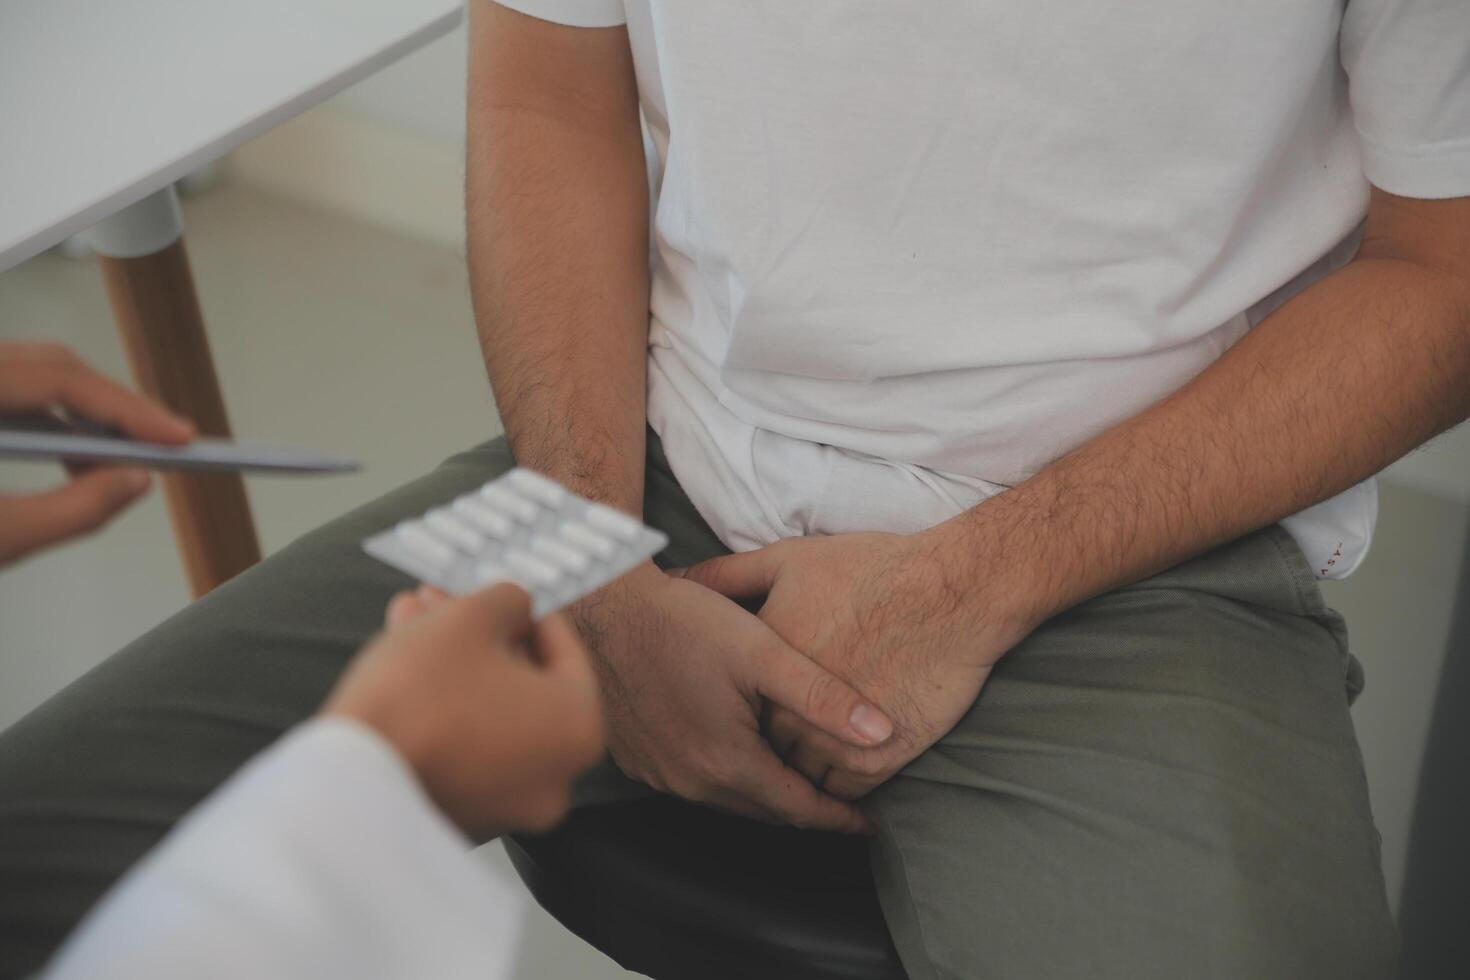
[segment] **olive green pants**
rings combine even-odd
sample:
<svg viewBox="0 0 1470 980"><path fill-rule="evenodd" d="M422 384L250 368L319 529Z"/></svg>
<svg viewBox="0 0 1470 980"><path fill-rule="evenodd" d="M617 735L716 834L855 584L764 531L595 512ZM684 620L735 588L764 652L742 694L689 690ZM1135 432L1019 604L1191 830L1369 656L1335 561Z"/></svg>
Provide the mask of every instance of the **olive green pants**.
<svg viewBox="0 0 1470 980"><path fill-rule="evenodd" d="M1003 659L971 710L945 738L868 798L869 811L880 829L871 852L874 874L893 936L913 980L944 977L1294 980L1390 977L1395 944L1360 757L1347 707L1361 683L1340 618L1325 607L1310 570L1287 534L1275 526L1054 618ZM312 533L151 631L0 735L0 976L34 971L99 895L183 814L245 761L315 709L361 642L380 625L386 599L409 581L360 552L362 537L465 491L513 465L503 439L451 459L433 473ZM685 497L651 440L646 517L673 539L660 561L685 565L725 551ZM608 764L582 784L585 805L640 791Z"/></svg>

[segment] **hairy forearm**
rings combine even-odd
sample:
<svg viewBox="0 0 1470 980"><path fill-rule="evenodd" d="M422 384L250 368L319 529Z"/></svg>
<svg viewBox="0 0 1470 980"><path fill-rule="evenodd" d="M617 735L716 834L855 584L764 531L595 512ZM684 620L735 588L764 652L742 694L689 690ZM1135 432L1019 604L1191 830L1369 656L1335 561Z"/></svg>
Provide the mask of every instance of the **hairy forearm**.
<svg viewBox="0 0 1470 980"><path fill-rule="evenodd" d="M1361 257L1284 305L1184 388L1141 414L1103 433L1016 487L935 529L952 565L963 568L966 555L986 554L989 573L1014 566L1015 593L1008 598L1031 624L1097 594L1138 580L1334 495L1371 475L1470 413L1470 286L1464 278L1396 257Z"/></svg>
<svg viewBox="0 0 1470 980"><path fill-rule="evenodd" d="M545 62L580 52L556 49L557 34L528 52L510 46L472 63L467 170L468 256L477 329L496 402L517 462L548 474L582 494L637 513L642 509L648 304L648 196L631 68L624 86L598 86L595 93L512 91L528 72L547 70ZM518 30L555 31L523 20L509 23ZM475 5L503 19L520 17L489 5Z"/></svg>

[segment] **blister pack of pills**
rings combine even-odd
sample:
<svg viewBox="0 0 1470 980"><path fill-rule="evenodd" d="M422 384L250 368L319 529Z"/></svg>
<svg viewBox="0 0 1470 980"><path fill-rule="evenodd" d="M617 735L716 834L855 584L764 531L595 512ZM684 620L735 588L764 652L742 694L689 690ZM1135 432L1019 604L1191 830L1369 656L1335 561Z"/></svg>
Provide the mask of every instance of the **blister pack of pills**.
<svg viewBox="0 0 1470 980"><path fill-rule="evenodd" d="M367 539L362 546L370 555L452 595L465 594L499 581L513 581L532 596L532 617L539 618L585 596L628 571L667 545L667 536L616 510L575 495L549 477L518 467L455 500Z"/></svg>

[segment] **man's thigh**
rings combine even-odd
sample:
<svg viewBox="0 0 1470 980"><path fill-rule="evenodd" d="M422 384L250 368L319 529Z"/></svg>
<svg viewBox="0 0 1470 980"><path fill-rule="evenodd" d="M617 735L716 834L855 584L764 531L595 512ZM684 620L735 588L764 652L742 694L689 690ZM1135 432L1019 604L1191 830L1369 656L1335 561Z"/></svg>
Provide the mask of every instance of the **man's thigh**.
<svg viewBox="0 0 1470 980"><path fill-rule="evenodd" d="M452 458L434 472L307 535L140 638L0 735L0 977L35 970L98 896L184 813L250 757L315 710L359 646L380 626L390 594L412 584L407 577L362 553L361 538L483 482L514 465L504 439Z"/></svg>
<svg viewBox="0 0 1470 980"><path fill-rule="evenodd" d="M1348 706L1359 679L1338 618L1326 609L1305 562L1282 530L1271 528L1144 582L1094 600L1049 622L1003 659L972 710L948 736L872 796L869 808L881 830L873 854L880 895L898 946L914 980L936 977L1315 978L1390 977L1395 942L1379 865L1379 849Z"/></svg>

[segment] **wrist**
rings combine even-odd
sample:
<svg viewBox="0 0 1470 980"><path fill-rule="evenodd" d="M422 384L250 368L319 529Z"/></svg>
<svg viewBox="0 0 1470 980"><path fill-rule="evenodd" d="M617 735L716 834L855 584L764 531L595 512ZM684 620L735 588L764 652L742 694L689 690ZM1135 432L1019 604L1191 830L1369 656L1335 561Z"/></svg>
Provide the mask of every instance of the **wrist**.
<svg viewBox="0 0 1470 980"><path fill-rule="evenodd" d="M466 834L484 836L488 830L473 819L474 808L463 793L461 776L468 752L463 732L455 730L434 713L418 712L411 713L376 710L359 706L329 704L318 714L318 718L345 720L376 736L398 759L411 774L424 794L443 815ZM504 780L509 760L502 755L477 752L473 760L476 783L483 785L498 785Z"/></svg>
<svg viewBox="0 0 1470 980"><path fill-rule="evenodd" d="M943 570L949 593L960 597L966 614L974 619L974 627L992 633L998 629L1016 642L1067 606L1046 559L1046 543L1034 532L1029 532L998 496L915 536Z"/></svg>
<svg viewBox="0 0 1470 980"><path fill-rule="evenodd" d="M650 560L646 560L637 566L568 607L565 612L592 653L595 661L601 658L604 645L601 641L614 629L619 621L625 620L645 596L668 580L668 576Z"/></svg>
<svg viewBox="0 0 1470 980"><path fill-rule="evenodd" d="M549 438L540 427L527 431L513 412L503 411L507 437L516 464L547 476L579 496L614 508L641 519L644 496L644 463L646 452L645 430L642 424L626 432L620 425L614 434L598 428L588 432L585 427L568 422L566 431L556 438Z"/></svg>
<svg viewBox="0 0 1470 980"><path fill-rule="evenodd" d="M605 609L615 609L629 601L633 601L665 583L669 578L650 558L646 560L608 583L600 589L585 597L576 604L578 608L590 612Z"/></svg>
<svg viewBox="0 0 1470 980"><path fill-rule="evenodd" d="M433 727L400 711L394 711L392 704L364 703L342 700L333 696L318 712L317 718L346 721L372 733L392 749L395 754L424 782L424 772L430 768L436 751Z"/></svg>

